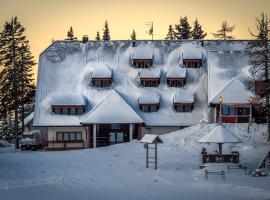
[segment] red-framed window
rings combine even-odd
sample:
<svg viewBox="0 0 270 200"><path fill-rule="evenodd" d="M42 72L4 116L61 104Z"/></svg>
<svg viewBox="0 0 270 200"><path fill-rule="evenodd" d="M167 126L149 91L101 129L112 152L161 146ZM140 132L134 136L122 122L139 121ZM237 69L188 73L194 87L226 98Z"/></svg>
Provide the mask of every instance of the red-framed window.
<svg viewBox="0 0 270 200"><path fill-rule="evenodd" d="M52 105L52 113L59 115L83 115L81 114L85 113L85 106L80 106L64 105Z"/></svg>
<svg viewBox="0 0 270 200"><path fill-rule="evenodd" d="M193 108L193 104L182 104L178 103L180 104L174 104L174 108L176 112L192 112Z"/></svg>
<svg viewBox="0 0 270 200"><path fill-rule="evenodd" d="M133 59L133 66L137 68L149 68L153 65L153 61L151 59L147 60L138 60L140 59L136 60L138 59Z"/></svg>
<svg viewBox="0 0 270 200"><path fill-rule="evenodd" d="M158 87L158 86L160 83L160 79L147 79L143 78L145 79L140 78L140 85L144 87Z"/></svg>
<svg viewBox="0 0 270 200"><path fill-rule="evenodd" d="M159 108L159 104L140 104L139 106L141 111L144 112L157 112Z"/></svg>
<svg viewBox="0 0 270 200"><path fill-rule="evenodd" d="M183 64L185 67L192 68L198 68L202 66L202 59L183 59Z"/></svg>
<svg viewBox="0 0 270 200"><path fill-rule="evenodd" d="M185 85L186 83L186 79L167 79L167 85L170 87L180 87Z"/></svg>
<svg viewBox="0 0 270 200"><path fill-rule="evenodd" d="M97 87L109 87L111 84L111 79L102 79L92 78L91 83L92 86Z"/></svg>

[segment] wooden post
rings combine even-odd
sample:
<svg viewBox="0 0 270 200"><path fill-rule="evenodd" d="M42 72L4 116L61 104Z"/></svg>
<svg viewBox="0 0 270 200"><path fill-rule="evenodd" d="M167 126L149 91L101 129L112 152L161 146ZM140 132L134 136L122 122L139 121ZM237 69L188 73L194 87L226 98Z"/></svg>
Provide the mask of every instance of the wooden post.
<svg viewBox="0 0 270 200"><path fill-rule="evenodd" d="M133 139L133 124L129 124L129 141L131 142Z"/></svg>
<svg viewBox="0 0 270 200"><path fill-rule="evenodd" d="M155 143L155 170L157 170L157 143Z"/></svg>
<svg viewBox="0 0 270 200"><path fill-rule="evenodd" d="M218 143L219 149L219 154L222 154L222 143Z"/></svg>
<svg viewBox="0 0 270 200"><path fill-rule="evenodd" d="M148 161L149 163L148 158L149 160L148 156L148 152L149 154L148 149L148 144L146 142L146 168L150 167L149 166L149 165Z"/></svg>
<svg viewBox="0 0 270 200"><path fill-rule="evenodd" d="M96 134L97 130L97 124L93 124L93 148L96 148L96 136L97 132Z"/></svg>

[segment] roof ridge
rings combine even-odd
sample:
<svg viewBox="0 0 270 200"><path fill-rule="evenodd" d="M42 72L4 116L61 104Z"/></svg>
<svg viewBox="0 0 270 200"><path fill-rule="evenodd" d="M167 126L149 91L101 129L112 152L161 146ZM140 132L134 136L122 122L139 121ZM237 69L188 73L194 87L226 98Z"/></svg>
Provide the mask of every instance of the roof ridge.
<svg viewBox="0 0 270 200"><path fill-rule="evenodd" d="M102 103L103 102L104 102L107 97L113 93L113 91L117 92L115 91L117 90L112 90L106 94L94 107L83 116L80 118L80 121L88 116L96 109L98 108L96 107L99 107Z"/></svg>

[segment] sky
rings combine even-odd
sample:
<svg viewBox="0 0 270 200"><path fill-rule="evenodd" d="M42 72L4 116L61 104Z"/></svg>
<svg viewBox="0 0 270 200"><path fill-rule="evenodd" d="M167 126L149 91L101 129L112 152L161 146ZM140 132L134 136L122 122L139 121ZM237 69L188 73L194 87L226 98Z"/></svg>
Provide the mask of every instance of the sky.
<svg viewBox="0 0 270 200"><path fill-rule="evenodd" d="M75 36L81 39L83 35L88 35L90 39L94 39L97 31L102 32L105 20L108 20L111 34L111 39L115 40L120 39L130 39L130 35L133 29L137 32L137 39L152 39L146 33L147 27L145 22L154 22L154 39L163 39L166 35L169 24L175 25L181 16L187 16L191 25L195 18L198 18L205 31L208 32L207 39L213 39L212 33L219 28L222 21L227 20L229 24L237 26L233 34L238 39L252 39L249 33L248 28L255 31L255 19L261 12L265 12L270 16L270 0L0 0L0 31L2 31L4 22L9 20L16 15L26 29L26 35L30 43L32 52L37 63L39 54L50 44L52 40L65 39L67 31L71 25L74 31ZM35 69L35 75L37 70Z"/></svg>

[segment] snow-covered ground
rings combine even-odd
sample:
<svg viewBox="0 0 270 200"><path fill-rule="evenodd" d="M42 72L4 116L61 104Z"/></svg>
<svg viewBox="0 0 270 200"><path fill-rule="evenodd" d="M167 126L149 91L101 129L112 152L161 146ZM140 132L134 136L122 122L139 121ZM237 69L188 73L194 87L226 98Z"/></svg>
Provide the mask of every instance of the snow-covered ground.
<svg viewBox="0 0 270 200"><path fill-rule="evenodd" d="M137 141L100 148L60 152L45 152L19 151L11 150L10 147L0 148L0 199L6 200L29 199L57 199L93 199L97 200L101 199L130 200L145 199L149 200L154 199L170 200L176 199L270 199L270 177L253 177L245 175L243 171L233 171L227 175L227 164L211 164L206 167L210 170L225 170L226 174L225 182L221 177L211 176L206 180L204 176L204 169L198 169L201 162L200 152L202 147L206 147L209 153L218 147L214 145L197 144L196 140L209 132L216 125L212 124L201 124L161 136L164 143L158 146L159 166L157 172L153 168L145 169L145 151L142 144ZM224 145L224 151L237 150L241 153L240 162L250 170L254 170L260 159L270 148L269 143L265 143L265 125L253 125L250 133L247 133L247 124L227 124L224 126L243 140L243 144L232 145Z"/></svg>

